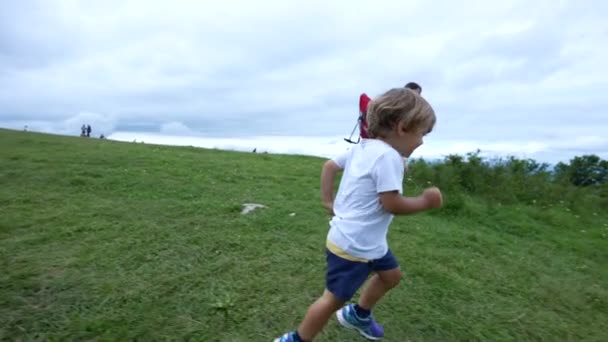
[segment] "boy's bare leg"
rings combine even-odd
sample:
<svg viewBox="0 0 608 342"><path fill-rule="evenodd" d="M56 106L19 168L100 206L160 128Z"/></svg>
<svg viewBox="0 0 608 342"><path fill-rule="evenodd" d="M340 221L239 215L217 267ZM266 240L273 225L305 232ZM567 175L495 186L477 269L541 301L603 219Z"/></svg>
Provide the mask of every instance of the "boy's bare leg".
<svg viewBox="0 0 608 342"><path fill-rule="evenodd" d="M403 275L399 267L394 269L385 271L379 271L371 277L360 297L358 305L365 310L371 310L374 305L391 289L398 285Z"/></svg>
<svg viewBox="0 0 608 342"><path fill-rule="evenodd" d="M334 295L326 289L321 297L314 302L308 309L306 314L297 331L301 338L305 341L312 341L317 334L321 331L334 313L344 305L344 302L340 300Z"/></svg>

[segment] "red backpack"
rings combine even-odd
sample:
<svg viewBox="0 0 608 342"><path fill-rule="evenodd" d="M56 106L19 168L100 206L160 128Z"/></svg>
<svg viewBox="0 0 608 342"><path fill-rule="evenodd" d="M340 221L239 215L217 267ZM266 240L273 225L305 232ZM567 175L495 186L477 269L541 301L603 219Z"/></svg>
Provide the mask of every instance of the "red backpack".
<svg viewBox="0 0 608 342"><path fill-rule="evenodd" d="M361 138L367 139L368 137L367 131L368 127L367 119L366 121L367 108L370 102L371 102L371 98L366 94L362 93L359 100L359 113L357 121L355 126L353 129L349 138L345 138L344 140L350 143L357 144ZM356 142L351 140L352 137L355 131L357 126L359 126L360 135Z"/></svg>

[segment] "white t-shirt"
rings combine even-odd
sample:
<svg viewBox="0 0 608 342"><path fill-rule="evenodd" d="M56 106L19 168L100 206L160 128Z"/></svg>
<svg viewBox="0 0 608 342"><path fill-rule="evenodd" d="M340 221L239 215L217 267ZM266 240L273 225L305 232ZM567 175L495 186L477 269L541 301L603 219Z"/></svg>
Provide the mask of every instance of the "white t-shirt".
<svg viewBox="0 0 608 342"><path fill-rule="evenodd" d="M328 240L348 254L359 258L370 259L378 259L384 256L388 251L387 232L394 215L384 210L380 202L379 193L397 190L401 195L404 172L404 162L400 154L388 144L380 140L374 139L363 139L360 143L333 159L344 170L338 191L334 203L334 216L331 220Z"/></svg>

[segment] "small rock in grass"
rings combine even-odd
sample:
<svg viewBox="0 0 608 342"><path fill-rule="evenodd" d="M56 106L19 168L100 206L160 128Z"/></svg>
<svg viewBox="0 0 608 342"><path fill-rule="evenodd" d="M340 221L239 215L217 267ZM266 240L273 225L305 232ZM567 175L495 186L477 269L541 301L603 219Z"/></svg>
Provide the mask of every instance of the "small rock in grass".
<svg viewBox="0 0 608 342"><path fill-rule="evenodd" d="M243 209L241 212L241 214L247 214L251 212L256 209L261 208L266 208L266 206L261 204L253 203L244 203L243 205Z"/></svg>

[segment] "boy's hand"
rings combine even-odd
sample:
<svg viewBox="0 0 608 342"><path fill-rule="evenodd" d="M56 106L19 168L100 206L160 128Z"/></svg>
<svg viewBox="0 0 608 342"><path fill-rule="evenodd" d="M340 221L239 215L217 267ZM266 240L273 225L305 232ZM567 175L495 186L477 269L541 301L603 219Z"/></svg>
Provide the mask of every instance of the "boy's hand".
<svg viewBox="0 0 608 342"><path fill-rule="evenodd" d="M425 200L427 203L429 208L438 208L442 206L443 202L442 195L440 191L437 187L430 187L432 188L425 189L422 195Z"/></svg>

